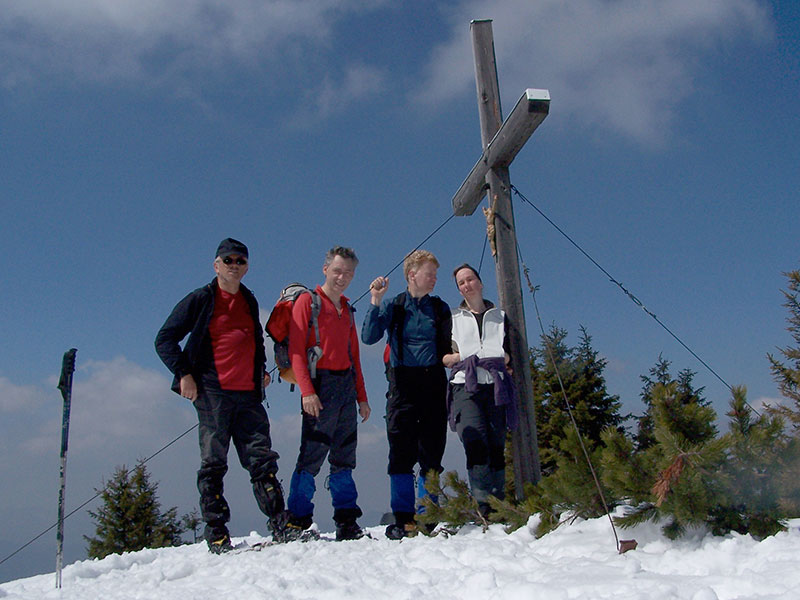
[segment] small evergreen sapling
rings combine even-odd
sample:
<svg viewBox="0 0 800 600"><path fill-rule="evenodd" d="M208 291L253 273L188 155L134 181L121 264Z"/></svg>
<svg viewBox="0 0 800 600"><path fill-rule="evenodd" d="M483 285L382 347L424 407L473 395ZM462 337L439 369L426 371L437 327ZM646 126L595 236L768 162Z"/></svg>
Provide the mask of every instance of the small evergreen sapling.
<svg viewBox="0 0 800 600"><path fill-rule="evenodd" d="M610 489L601 482L599 491L574 428L567 427L560 443L555 470L540 481L538 485L526 487L524 501L489 499L494 511L490 516L490 521L505 523L508 533L527 524L531 516L538 513L539 519L535 531L537 537L548 533L564 522L580 518L592 518L606 514L605 502L611 510L616 502L610 493ZM596 471L601 461L601 448L590 441L583 440ZM613 427L608 431L616 431Z"/></svg>
<svg viewBox="0 0 800 600"><path fill-rule="evenodd" d="M181 517L180 524L185 532L192 532L192 543L196 543L201 538L198 534L201 525L203 522L196 508L189 513L185 514Z"/></svg>
<svg viewBox="0 0 800 600"><path fill-rule="evenodd" d="M552 506L541 494L541 486L529 484L524 488L524 499L518 502L508 495L505 500L500 500L490 497L489 501L494 511L490 516L492 521L504 523L506 532L510 533L528 524L532 516L538 514L540 518L537 527L537 532L552 530L558 523L558 515L552 512Z"/></svg>
<svg viewBox="0 0 800 600"><path fill-rule="evenodd" d="M755 419L746 401L746 387L733 387L733 396L730 404L731 410L727 413L731 420L729 433L725 437L727 456L720 474L726 492L719 505L711 513L711 524L713 533L722 534L732 530L742 533L749 533L759 538L766 537L784 529L781 520L786 515L781 506L781 489L782 473L785 469L787 456L787 437L783 434L784 422L781 417L763 415Z"/></svg>
<svg viewBox="0 0 800 600"><path fill-rule="evenodd" d="M626 515L616 520L621 526L628 526L650 519L665 519L668 523L662 528L666 536L674 538L682 534L687 526L705 522L720 493L719 470L725 458L725 442L715 437L714 412L710 407L694 402L684 403L677 382L654 384L652 410L654 443L635 458L636 452L625 455L625 450L633 450L620 431L606 433L606 447L603 451L604 480L616 497L629 499L635 507Z"/></svg>
<svg viewBox="0 0 800 600"><path fill-rule="evenodd" d="M653 387L653 443L643 451L637 452L632 441L617 431L608 431L605 437L606 445L603 451L603 479L616 495L627 499L633 508L624 516L616 520L623 528L651 519L665 520L664 533L670 538L678 537L690 525L702 525L718 536L733 530L762 538L783 529L783 519L797 512L796 490L797 456L793 442L783 431L783 420L777 416L764 416L754 419L746 401L745 387L734 387L728 415L731 419L729 434L717 438L713 424L714 414L710 407L690 402L684 405L676 381L667 385L657 384Z"/></svg>
<svg viewBox="0 0 800 600"><path fill-rule="evenodd" d="M422 501L425 512L417 515L416 520L420 524L432 527L440 523L445 524L446 529L453 531L469 523L478 523L486 530L489 524L488 520L482 515L477 502L470 492L468 483L459 477L458 473L454 471L445 472L441 478L439 474L432 470L426 475L425 486L429 494L437 498L436 504L428 495Z"/></svg>
<svg viewBox="0 0 800 600"><path fill-rule="evenodd" d="M783 291L785 299L784 305L789 312L787 329L791 335L794 344L783 348L778 348L784 360L779 360L772 354L767 355L774 378L783 397L787 400L786 404L766 407L769 414L782 416L790 426L780 458L783 466L779 476L780 503L784 511L795 516L800 514L800 271L796 270L784 274L788 280L788 290Z"/></svg>
<svg viewBox="0 0 800 600"><path fill-rule="evenodd" d="M88 543L87 553L90 558L102 558L110 554L152 548L181 545L180 535L184 531L177 519L177 508L173 507L162 513L157 496L157 483L151 482L144 464L140 463L131 471L124 466L118 468L109 482L99 491L104 502L96 512L88 511L96 525L95 537L83 536Z"/></svg>

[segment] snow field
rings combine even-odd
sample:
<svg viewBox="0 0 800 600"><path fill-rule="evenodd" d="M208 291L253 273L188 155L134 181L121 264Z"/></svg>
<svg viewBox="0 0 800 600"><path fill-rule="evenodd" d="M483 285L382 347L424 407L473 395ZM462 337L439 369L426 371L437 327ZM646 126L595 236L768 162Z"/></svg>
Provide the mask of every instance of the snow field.
<svg viewBox="0 0 800 600"><path fill-rule="evenodd" d="M0 597L4 600L62 599L67 600L178 599L207 600L226 598L253 600L270 598L332 600L389 598L393 600L445 599L486 600L542 598L548 600L664 600L671 599L710 600L756 599L793 600L800 598L800 530L796 527L760 542L735 533L721 538L694 532L675 542L664 538L655 523L617 531L622 539L636 538L639 548L620 556L607 518L569 523L538 540L531 534L536 521L509 535L497 524L484 533L477 527L466 527L455 536L419 537L397 541L385 539L382 527L368 528L374 538L336 543L328 533L319 541L269 546L260 551L218 556L208 553L204 544L152 550L77 562L63 569L63 589L55 590L53 573L0 584ZM266 539L255 532L233 541L255 543Z"/></svg>

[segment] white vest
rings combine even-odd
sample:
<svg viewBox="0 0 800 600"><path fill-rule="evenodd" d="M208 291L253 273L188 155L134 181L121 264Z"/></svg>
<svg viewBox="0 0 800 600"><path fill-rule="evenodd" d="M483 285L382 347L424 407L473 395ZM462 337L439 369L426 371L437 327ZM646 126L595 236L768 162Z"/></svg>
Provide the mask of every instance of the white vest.
<svg viewBox="0 0 800 600"><path fill-rule="evenodd" d="M469 310L458 308L452 311L452 338L457 346L462 361L473 354L480 358L505 357L505 352L503 347L504 337L504 313L501 309L494 307L487 310L484 314L481 335L479 335L478 325L475 317ZM479 384L490 384L494 383L491 375L485 369L477 367L477 379ZM465 373L461 370L453 377L452 382L461 384L465 382Z"/></svg>

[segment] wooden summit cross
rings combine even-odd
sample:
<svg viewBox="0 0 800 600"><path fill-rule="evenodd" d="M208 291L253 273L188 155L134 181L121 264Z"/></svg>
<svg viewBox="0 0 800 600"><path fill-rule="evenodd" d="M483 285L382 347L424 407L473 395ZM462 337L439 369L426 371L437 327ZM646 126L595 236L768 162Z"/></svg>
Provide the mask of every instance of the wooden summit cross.
<svg viewBox="0 0 800 600"><path fill-rule="evenodd" d="M541 477L528 347L511 196L511 186L508 168L516 155L549 112L549 94L547 90L527 89L506 120L502 120L491 20L475 20L470 23L474 56L483 153L452 200L454 215L471 216L489 189L489 207L486 211L488 230L494 229L493 252L496 257L496 274L500 305L506 312L510 325L509 338L512 360L513 376L519 395L518 413L519 425L512 438L516 494L521 500L525 483L537 483Z"/></svg>

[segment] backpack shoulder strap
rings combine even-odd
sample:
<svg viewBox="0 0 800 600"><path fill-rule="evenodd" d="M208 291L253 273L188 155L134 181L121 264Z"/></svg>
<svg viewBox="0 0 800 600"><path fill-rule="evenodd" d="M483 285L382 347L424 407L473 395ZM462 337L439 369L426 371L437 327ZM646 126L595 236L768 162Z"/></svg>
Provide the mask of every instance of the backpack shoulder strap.
<svg viewBox="0 0 800 600"><path fill-rule="evenodd" d="M355 319L355 309L348 300L346 304L350 317L351 322L350 327L351 331L356 330ZM350 359L351 367L355 373L355 363L353 357L352 349L351 345L352 341L352 336L348 334L348 355Z"/></svg>
<svg viewBox="0 0 800 600"><path fill-rule="evenodd" d="M400 365L403 361L403 333L405 318L405 303L408 292L400 292L392 301L392 314L388 332L388 340L390 345L393 336L397 341L396 355Z"/></svg>
<svg viewBox="0 0 800 600"><path fill-rule="evenodd" d="M319 332L319 316L321 308L321 300L318 294L313 290L307 290L311 298L308 333L314 332L314 344L306 350L308 362L309 373L313 380L316 376L316 366L322 354L320 337Z"/></svg>
<svg viewBox="0 0 800 600"><path fill-rule="evenodd" d="M315 290L309 290L309 294L311 295L311 310L310 314L309 329L313 328L315 337L315 345L319 345L321 341L319 331L319 316L321 308L321 299Z"/></svg>
<svg viewBox="0 0 800 600"><path fill-rule="evenodd" d="M439 359L449 352L452 346L451 337L451 331L444 331L444 324L451 315L449 311L446 307L446 303L438 296L431 296L431 299L434 311L434 321L436 341L436 348Z"/></svg>
<svg viewBox="0 0 800 600"><path fill-rule="evenodd" d="M445 309L444 310L445 303L439 296L430 296L434 309L434 317L438 327L440 320L443 320Z"/></svg>

